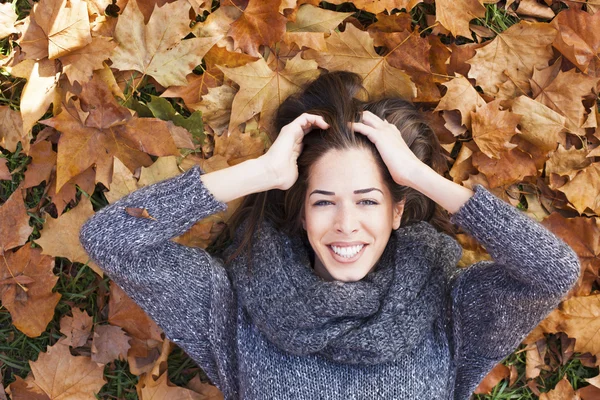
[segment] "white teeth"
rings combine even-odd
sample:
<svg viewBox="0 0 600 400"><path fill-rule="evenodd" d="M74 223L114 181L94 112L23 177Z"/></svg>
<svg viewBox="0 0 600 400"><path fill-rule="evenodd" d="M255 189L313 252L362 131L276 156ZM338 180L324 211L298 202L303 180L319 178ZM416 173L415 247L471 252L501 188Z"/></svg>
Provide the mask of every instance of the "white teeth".
<svg viewBox="0 0 600 400"><path fill-rule="evenodd" d="M364 246L364 244L362 245L351 246L345 247L331 246L335 253L341 256L346 258L350 258L356 255Z"/></svg>

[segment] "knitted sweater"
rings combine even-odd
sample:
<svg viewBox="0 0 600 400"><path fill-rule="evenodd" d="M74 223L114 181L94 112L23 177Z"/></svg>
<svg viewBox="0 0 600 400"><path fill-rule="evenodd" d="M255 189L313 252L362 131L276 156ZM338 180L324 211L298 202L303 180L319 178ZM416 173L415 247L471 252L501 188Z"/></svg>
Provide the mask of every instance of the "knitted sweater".
<svg viewBox="0 0 600 400"><path fill-rule="evenodd" d="M138 190L97 212L81 229L80 240L89 255L164 331L166 336L192 357L227 399L447 399L465 400L490 370L514 350L532 329L554 309L579 278L580 266L578 258L571 248L540 224L493 195L482 186L476 185L474 194L450 220L484 245L494 260L478 262L461 271L449 284L447 305L432 329L412 352L392 362L370 365L355 365L336 363L318 355L298 356L284 352L270 343L254 325L239 301L228 270L219 257L209 255L204 249L187 247L169 240L187 231L195 222L227 208L225 203L217 201L200 180L202 170L196 166L183 174ZM407 247L406 252L414 252L415 263L440 262L449 259L448 236L433 229L423 229L422 243ZM125 212L125 207L145 207L154 219L135 217ZM278 258L263 260L277 268ZM421 221L418 225L432 227Z"/></svg>

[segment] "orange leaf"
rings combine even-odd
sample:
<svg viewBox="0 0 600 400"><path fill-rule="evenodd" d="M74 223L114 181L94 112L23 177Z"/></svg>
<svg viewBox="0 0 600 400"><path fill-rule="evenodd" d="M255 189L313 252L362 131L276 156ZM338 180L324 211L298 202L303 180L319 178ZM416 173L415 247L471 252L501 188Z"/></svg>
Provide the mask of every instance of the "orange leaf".
<svg viewBox="0 0 600 400"><path fill-rule="evenodd" d="M20 188L17 188L3 205L0 206L0 221L3 221L0 225L0 254L4 253L5 251L24 244L34 229L29 224L29 216L27 213Z"/></svg>
<svg viewBox="0 0 600 400"><path fill-rule="evenodd" d="M135 217L151 219L152 220L157 220L151 216L148 212L146 208L142 208L126 207L125 210L128 214Z"/></svg>

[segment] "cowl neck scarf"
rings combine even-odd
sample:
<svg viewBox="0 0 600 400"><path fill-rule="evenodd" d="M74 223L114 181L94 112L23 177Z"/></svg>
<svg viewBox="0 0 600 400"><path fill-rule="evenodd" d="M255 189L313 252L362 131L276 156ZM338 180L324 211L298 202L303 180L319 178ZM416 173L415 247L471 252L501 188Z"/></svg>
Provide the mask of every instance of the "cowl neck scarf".
<svg viewBox="0 0 600 400"><path fill-rule="evenodd" d="M278 230L269 222L264 222L251 250L253 258L252 273L248 273L248 265L244 252L232 261L230 272L239 299L255 325L268 340L282 350L295 355L318 354L336 362L351 364L375 364L392 361L412 350L433 327L433 322L443 314L449 278L456 270L456 265L463 251L455 240L437 231L428 222L420 222L394 230L376 268L358 282L326 281L314 273L310 260L311 248L306 246L300 237L291 237ZM233 245L226 250L225 255L229 255L237 246L246 223L242 223L238 229Z"/></svg>

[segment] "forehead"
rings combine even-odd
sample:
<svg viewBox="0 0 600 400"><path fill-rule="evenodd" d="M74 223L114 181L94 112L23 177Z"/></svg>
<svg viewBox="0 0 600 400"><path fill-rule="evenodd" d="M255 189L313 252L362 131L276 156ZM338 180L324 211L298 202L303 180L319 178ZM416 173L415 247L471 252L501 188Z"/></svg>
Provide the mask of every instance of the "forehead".
<svg viewBox="0 0 600 400"><path fill-rule="evenodd" d="M309 189L318 189L335 191L336 188L349 191L371 187L376 187L385 191L383 179L373 156L369 150L363 149L350 149L346 150L331 150L321 157L311 168L308 181L308 185Z"/></svg>

